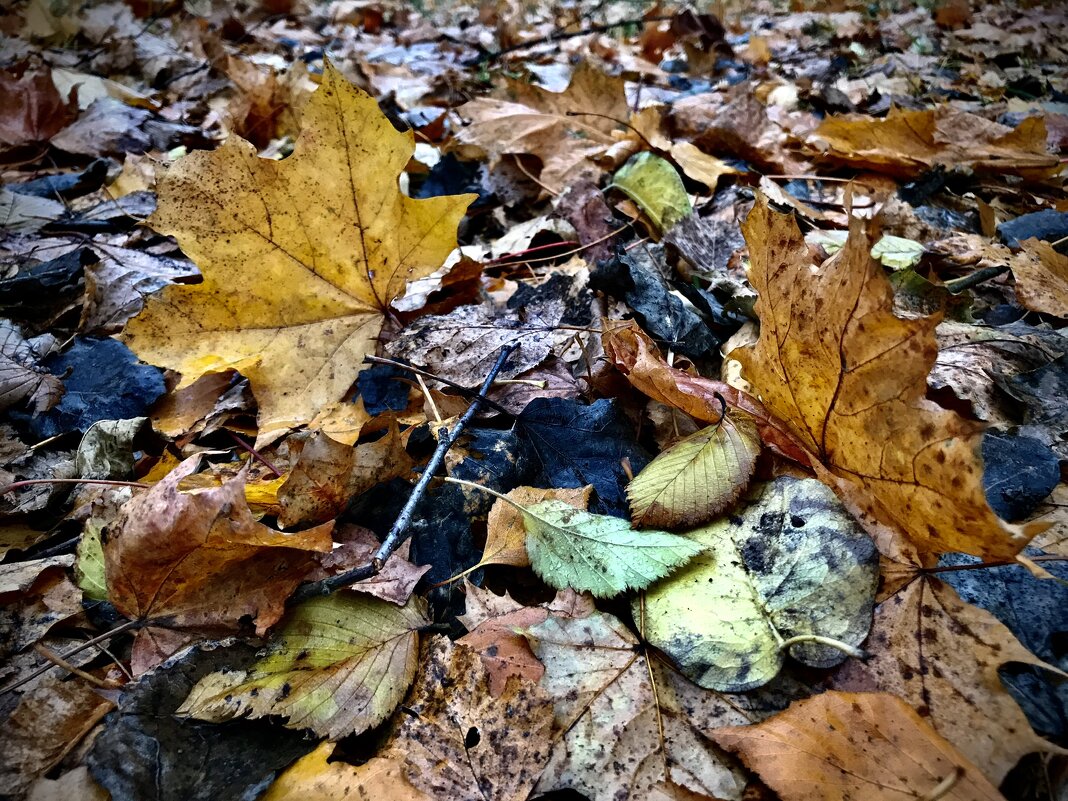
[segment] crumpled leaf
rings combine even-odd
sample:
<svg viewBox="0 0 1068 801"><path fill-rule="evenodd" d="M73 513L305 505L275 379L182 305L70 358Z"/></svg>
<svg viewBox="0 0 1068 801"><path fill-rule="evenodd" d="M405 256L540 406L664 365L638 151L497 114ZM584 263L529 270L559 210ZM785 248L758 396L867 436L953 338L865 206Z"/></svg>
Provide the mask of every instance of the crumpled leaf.
<svg viewBox="0 0 1068 801"><path fill-rule="evenodd" d="M904 700L884 693L844 693L831 691L794 704L786 711L754 726L721 728L710 735L718 744L737 754L785 801L823 801L833 799L864 798L873 801L903 801L907 799L936 798L948 801L1003 801L1003 797L974 764L941 737Z"/></svg>
<svg viewBox="0 0 1068 801"><path fill-rule="evenodd" d="M609 187L619 189L632 199L651 220L659 232L669 228L693 212L687 192L677 171L668 161L648 151L643 151L630 158L615 174Z"/></svg>
<svg viewBox="0 0 1068 801"><path fill-rule="evenodd" d="M403 699L418 667L418 631L428 623L424 601L414 597L402 608L372 597L335 593L327 597L312 599L294 608L262 657L245 671L223 670L208 674L198 681L177 711L203 720L220 721L240 717L285 716L287 728L310 728L321 737L336 739L364 731L384 721Z"/></svg>
<svg viewBox="0 0 1068 801"><path fill-rule="evenodd" d="M349 590L370 595L400 606L405 605L421 578L431 569L431 565L416 566L408 560L410 541L405 541L391 556L376 575L350 585ZM335 547L330 553L322 555L317 559L322 570L310 574L307 580L315 581L370 562L381 543L372 530L345 523L334 532Z"/></svg>
<svg viewBox="0 0 1068 801"><path fill-rule="evenodd" d="M1012 633L989 612L963 602L951 587L935 578L919 578L878 606L866 647L871 656L866 662L849 661L833 678L834 688L851 691L879 691L894 694L919 711L930 725L984 771L991 780L999 782L1024 754L1054 747L1035 733L1021 709L1001 685L997 668L1010 661L1052 669L1023 646Z"/></svg>
<svg viewBox="0 0 1068 801"><path fill-rule="evenodd" d="M409 782L432 797L460 801L525 801L549 757L553 713L547 692L534 682L511 677L498 697L490 693L488 676L475 650L438 636L427 648L420 673L406 708L411 710L400 725L395 746L405 754L405 774Z"/></svg>
<svg viewBox="0 0 1068 801"><path fill-rule="evenodd" d="M849 239L841 253L816 270L794 218L771 211L762 197L743 225L752 261L749 277L760 296L756 308L762 322L757 345L735 349L730 356L742 362L744 374L763 402L827 468L821 474L866 522L877 521L921 550L931 552L959 551L994 558L1012 558L1036 532L1036 526L1012 526L997 518L986 501L978 452L980 426L925 399L927 375L938 353L934 335L937 317L906 320L893 316L891 285L869 256L870 244L863 221L852 217ZM896 546L873 531L885 552Z"/></svg>
<svg viewBox="0 0 1068 801"><path fill-rule="evenodd" d="M756 486L745 501L726 518L689 533L687 537L706 548L683 569L654 585L631 605L636 621L644 614L645 639L672 657L691 680L708 689L739 692L763 685L779 674L787 654L782 641L805 635L820 635L856 647L866 638L870 626L878 573L878 559L873 543L842 508L830 490L817 481L783 476L770 483ZM787 652L801 663L822 668L838 665L847 657L841 650L822 644L806 642L791 646Z"/></svg>
<svg viewBox="0 0 1068 801"><path fill-rule="evenodd" d="M1020 243L1022 251L1011 259L1011 268L1016 281L1016 293L1023 305L1030 309L1061 317L1068 317L1068 257L1056 251L1050 243L1037 239L1028 239Z"/></svg>
<svg viewBox="0 0 1068 801"><path fill-rule="evenodd" d="M704 548L684 538L662 531L634 531L627 520L611 516L592 514L561 501L548 500L520 509L527 532L526 544L532 569L552 587L590 592L597 597L611 597L631 589L642 589L692 558Z"/></svg>
<svg viewBox="0 0 1068 801"><path fill-rule="evenodd" d="M336 441L323 433L316 434L304 447L296 464L279 491L280 514L278 518L280 526L289 527L299 523L319 523L332 519L342 512L350 499L379 483L398 477L407 477L414 463L406 451L396 422L392 421L385 435L374 441L353 447Z"/></svg>
<svg viewBox="0 0 1068 801"><path fill-rule="evenodd" d="M125 338L142 358L182 372L185 386L205 373L235 368L249 379L259 404L259 445L270 442L288 429L310 421L321 408L342 398L360 371L363 356L372 350L389 303L404 291L406 281L431 274L455 246L455 229L473 195L414 200L401 195L396 180L414 150L413 133L398 133L371 97L351 85L329 64L322 84L305 109L302 132L292 156L281 161L258 158L252 145L233 135L215 152L197 152L176 163L159 183L159 207L150 222L157 231L174 235L205 276L202 284L168 286L147 301L143 312L126 326Z"/></svg>
<svg viewBox="0 0 1068 801"><path fill-rule="evenodd" d="M138 673L168 657L167 647L181 644L172 638L155 637L153 630L162 625L173 630L219 629L236 631L241 617L250 615L261 635L282 616L285 599L314 566L313 552L330 552L332 523L294 534L279 533L255 521L244 499L244 473L219 487L192 494L178 492L177 483L197 470L201 458L195 456L181 464L150 489L128 501L115 532L105 543L106 582L112 604L127 617L157 624L138 630L133 661Z"/></svg>
<svg viewBox="0 0 1068 801"><path fill-rule="evenodd" d="M1060 169L1056 156L1047 151L1045 122L1041 116L1027 117L1014 129L947 105L932 109L905 110L895 107L883 118L855 115L827 117L811 135L810 143L825 159L904 177L914 177L938 164L947 167L969 167L978 173L1015 174L1038 178L1050 176Z"/></svg>
<svg viewBox="0 0 1068 801"><path fill-rule="evenodd" d="M354 765L341 760L329 761L336 747L334 743L324 741L314 751L298 760L281 773L262 797L262 801L369 801L373 799L388 799L392 801L434 801L431 797L412 786L403 773L404 754L391 750L376 756L361 765Z"/></svg>
<svg viewBox="0 0 1068 801"><path fill-rule="evenodd" d="M570 788L595 801L649 797L649 791L668 781L718 799L740 800L746 781L733 760L713 745L708 735L719 726L748 723L787 705L764 708L769 700L757 694L730 697L700 689L655 659L648 659L632 632L614 616L595 611L587 615L572 617L554 615L525 632L535 653L546 668L541 684L553 698L555 717L553 755L534 790L538 794Z"/></svg>
<svg viewBox="0 0 1068 801"><path fill-rule="evenodd" d="M60 378L48 373L38 366L38 362L59 345L54 336L47 334L27 340L16 325L8 320L0 320L0 411L26 401L31 405L35 413L41 413L56 404L64 391Z"/></svg>
<svg viewBox="0 0 1068 801"><path fill-rule="evenodd" d="M870 253L872 257L888 268L898 271L907 269L916 265L920 262L925 251L923 244L910 239L889 235L883 235L872 247Z"/></svg>
<svg viewBox="0 0 1068 801"><path fill-rule="evenodd" d="M132 472L134 465L133 441L147 420L146 416L122 420L101 420L93 424L82 437L75 454L75 467L80 477L92 479L122 479Z"/></svg>
<svg viewBox="0 0 1068 801"><path fill-rule="evenodd" d="M492 165L507 155L531 154L541 159L540 181L555 189L562 189L581 177L596 179L601 171L591 160L607 151L616 142L611 133L629 114L622 78L610 78L584 60L576 68L566 91L561 93L551 92L535 85L514 81L509 83L508 99L478 98L460 106L458 113L471 122L456 134L455 140L462 155L472 157L487 154ZM596 112L597 116L583 116L582 112ZM575 116L568 116L568 112L580 112Z"/></svg>
<svg viewBox="0 0 1068 801"><path fill-rule="evenodd" d="M759 433L751 418L737 413L725 415L719 423L705 428L677 442L663 452L641 471L626 488L631 507L631 520L636 527L655 527L678 530L691 528L707 522L732 504L744 490L753 474L760 449Z"/></svg>

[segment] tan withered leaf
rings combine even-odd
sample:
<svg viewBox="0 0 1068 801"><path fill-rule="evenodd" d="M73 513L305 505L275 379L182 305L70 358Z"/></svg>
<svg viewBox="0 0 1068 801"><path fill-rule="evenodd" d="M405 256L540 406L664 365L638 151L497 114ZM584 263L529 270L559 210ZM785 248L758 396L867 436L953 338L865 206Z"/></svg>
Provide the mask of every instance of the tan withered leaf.
<svg viewBox="0 0 1068 801"><path fill-rule="evenodd" d="M846 246L832 259L817 268L812 264L807 246L792 216L775 213L761 196L743 226L751 257L750 281L759 294L760 338L755 346L735 349L730 355L742 363L745 376L770 412L787 423L798 440L827 468L819 472L855 510L897 531L922 551L933 552L959 551L994 558L1012 558L1036 532L1037 526L1010 526L995 515L985 499L978 446L981 427L925 399L927 375L938 353L934 332L938 317L904 320L892 314L893 291L881 268L870 258L871 243L863 221L853 217Z"/></svg>
<svg viewBox="0 0 1068 801"><path fill-rule="evenodd" d="M293 155L280 161L258 158L254 146L233 135L217 151L198 151L177 162L160 181L158 209L149 222L157 231L173 235L204 274L202 284L166 286L125 329L125 340L143 360L182 372L184 386L205 373L233 369L248 377L259 405L260 446L308 420L347 392L374 344L389 304L404 291L406 282L432 273L456 245L456 226L474 195L413 200L400 193L397 179L415 149L412 132L398 133L372 97L352 86L328 63L321 88L309 100Z"/></svg>
<svg viewBox="0 0 1068 801"><path fill-rule="evenodd" d="M947 167L965 166L981 173L1009 173L1039 178L1054 174L1059 168L1058 159L1047 150L1045 122L1041 116L1027 118L1015 129L946 105L926 110L904 110L894 107L884 119L860 115L828 117L810 137L813 148L826 159L905 177L914 176L938 165Z"/></svg>
<svg viewBox="0 0 1068 801"><path fill-rule="evenodd" d="M739 799L746 781L732 759L717 749L708 738L714 729L727 725L741 725L764 716L750 708L758 703L757 696L729 696L700 689L658 661L649 662L639 649L637 638L615 617L596 611L587 617L563 617L554 615L526 632L535 654L546 667L541 684L552 696L555 715L554 744L551 758L535 790L536 794L569 787L595 801L648 797L652 788L672 782L717 799Z"/></svg>
<svg viewBox="0 0 1068 801"><path fill-rule="evenodd" d="M1027 308L1061 317L1068 317L1068 257L1058 252L1047 242L1033 238L1021 242L1022 252L1014 256L1010 263L1016 282L1016 295Z"/></svg>
<svg viewBox="0 0 1068 801"><path fill-rule="evenodd" d="M933 797L946 801L1004 801L1000 793L969 760L935 732L906 702L886 693L844 693L831 691L793 704L788 710L754 726L723 728L711 734L718 744L740 755L745 763L785 801L844 801L855 798L870 801L910 801Z"/></svg>
<svg viewBox="0 0 1068 801"><path fill-rule="evenodd" d="M1002 664L1010 661L1050 668L1023 646L1009 630L986 610L964 603L950 586L934 578L918 579L878 606L865 648L872 654L868 662L847 662L833 678L833 687L844 690L888 692L904 700L971 761L980 766L991 780L999 782L1024 754L1053 747L1034 732L1020 708L1002 686L997 671Z"/></svg>
<svg viewBox="0 0 1068 801"><path fill-rule="evenodd" d="M241 617L251 617L261 635L281 617L286 598L314 566L315 552L330 552L332 523L290 535L275 531L255 521L245 501L243 474L217 488L188 494L178 491L178 482L198 469L200 457L194 457L180 464L157 484L125 504L121 520L104 544L106 578L110 600L121 613L132 619L155 621L155 625L140 630L135 641L135 664L143 670L168 655L155 646L172 639L152 628L236 631Z"/></svg>
<svg viewBox="0 0 1068 801"><path fill-rule="evenodd" d="M299 523L319 523L332 519L342 512L352 498L380 482L408 475L413 464L404 447L398 426L394 420L385 435L374 441L353 447L336 441L322 432L315 434L305 445L296 464L279 492L281 512L278 518L280 526L289 527Z"/></svg>
<svg viewBox="0 0 1068 801"><path fill-rule="evenodd" d="M376 575L353 584L349 587L350 591L368 594L397 605L404 605L423 575L431 569L430 565L416 566L408 560L411 541L405 541L391 556ZM309 574L307 581L319 580L368 563L381 544L374 532L358 525L346 524L334 532L334 539L337 544L330 553L321 555L317 560L322 570Z"/></svg>
<svg viewBox="0 0 1068 801"><path fill-rule="evenodd" d="M313 751L297 761L281 773L262 797L262 801L376 801L383 798L392 801L434 801L431 797L413 787L403 775L404 755L393 750L388 750L360 765L355 765L340 761L328 761L337 746L325 741Z"/></svg>
<svg viewBox="0 0 1068 801"><path fill-rule="evenodd" d="M487 674L476 651L438 636L429 644L421 660L422 668L406 707L411 712L404 716L394 745L406 755L405 777L416 787L434 798L446 798L458 801L523 801L528 797L549 756L553 712L547 694L537 683L510 678L499 698L490 694Z"/></svg>
<svg viewBox="0 0 1068 801"><path fill-rule="evenodd" d="M622 78L610 78L583 60L576 69L565 93L555 93L527 83L509 82L506 99L478 98L458 108L459 114L471 122L455 135L460 152L473 157L486 153L493 163L510 154L529 154L542 160L541 181L554 189L563 189L581 177L599 177L600 171L591 160L607 151L616 141L610 133L620 125L614 120L625 120L629 114ZM594 112L602 116L568 116L568 112Z"/></svg>
<svg viewBox="0 0 1068 801"><path fill-rule="evenodd" d="M497 500L492 507L487 520L487 537L483 555L479 563L470 570L490 564L498 564L525 567L530 564L525 542L526 530L521 513L513 506L503 501ZM565 488L544 489L529 487L519 487L507 493L507 497L521 506L531 506L542 501L559 500L583 510L588 509L592 486L571 489Z"/></svg>
<svg viewBox="0 0 1068 801"><path fill-rule="evenodd" d="M721 421L677 442L659 455L630 482L627 489L634 526L674 529L688 529L707 522L733 503L747 486L753 474L760 449L760 437L752 419L740 413L726 414Z"/></svg>

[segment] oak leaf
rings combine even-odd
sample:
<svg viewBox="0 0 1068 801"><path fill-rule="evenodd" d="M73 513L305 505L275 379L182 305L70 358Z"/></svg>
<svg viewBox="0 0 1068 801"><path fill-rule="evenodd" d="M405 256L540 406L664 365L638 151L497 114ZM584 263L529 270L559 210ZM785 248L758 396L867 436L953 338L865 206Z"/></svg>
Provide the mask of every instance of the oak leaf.
<svg viewBox="0 0 1068 801"><path fill-rule="evenodd" d="M712 738L721 746L738 754L784 801L844 801L855 798L870 801L915 801L922 798L937 798L946 801L1004 801L1000 793L969 760L935 732L905 701L885 693L845 693L830 691L792 705L788 710L754 726L722 728L712 733Z"/></svg>
<svg viewBox="0 0 1068 801"><path fill-rule="evenodd" d="M575 70L567 90L562 93L551 92L540 87L515 81L509 83L506 99L478 98L462 106L457 111L471 123L457 133L456 140L460 153L469 156L489 155L492 164L509 155L531 154L541 159L540 181L554 189L562 189L581 177L598 178L601 171L591 160L606 152L616 141L611 134L629 114L622 78L611 78L583 61Z"/></svg>
<svg viewBox="0 0 1068 801"><path fill-rule="evenodd" d="M812 264L808 248L793 217L773 212L762 196L742 227L750 250L750 280L760 296L755 308L762 322L758 344L731 351L763 403L826 468L819 473L865 521L874 519L925 552L959 551L994 558L1012 558L1038 530L1035 526L1012 526L997 518L985 499L978 446L982 427L925 399L926 377L938 354L934 332L938 317L905 320L893 316L893 290L881 269L870 257L871 244L863 220L852 218L848 242L836 256L818 268ZM884 551L891 546L873 532Z"/></svg>
<svg viewBox="0 0 1068 801"><path fill-rule="evenodd" d="M997 668L1011 660L1052 670L1019 642L1012 632L987 611L963 602L950 586L934 578L919 578L885 601L876 610L870 634L865 645L871 657L865 662L850 661L833 677L834 688L855 691L880 691L894 694L919 711L927 722L974 763L981 766L990 779L998 783L1023 755L1038 750L1051 750L1053 746L1035 733L1021 709L1001 685Z"/></svg>
<svg viewBox="0 0 1068 801"><path fill-rule="evenodd" d="M123 337L142 359L182 372L183 387L206 373L234 369L249 378L259 406L259 446L271 441L286 431L309 421L325 406L340 400L355 379L365 355L371 352L390 302L403 292L407 281L433 273L455 246L456 227L474 195L464 195L415 200L401 194L396 180L414 151L414 134L397 132L373 98L348 83L333 66L327 65L322 85L308 103L293 155L281 161L258 158L252 145L233 135L216 151L193 153L175 164L160 181L158 209L149 222L158 231L172 235L203 272L202 284L169 286L147 300L143 313L129 322Z"/></svg>
<svg viewBox="0 0 1068 801"><path fill-rule="evenodd" d="M1047 150L1045 122L1041 116L1027 118L1015 129L949 106L941 106L935 109L915 110L892 108L884 119L860 115L828 117L810 136L812 148L829 160L904 177L913 177L935 167L968 167L979 173L1016 174L1034 178L1046 177L1056 173L1060 166L1057 157Z"/></svg>
<svg viewBox="0 0 1068 801"><path fill-rule="evenodd" d="M291 535L272 530L254 519L244 498L244 473L216 488L188 494L178 491L178 482L195 472L201 459L195 456L181 464L150 489L127 502L115 533L104 542L106 582L111 603L128 618L156 623L137 631L133 661L138 673L156 664L189 639L182 634L191 630L237 631L241 617L250 616L261 635L281 617L286 598L313 568L315 554L331 551L331 523Z"/></svg>
<svg viewBox="0 0 1068 801"><path fill-rule="evenodd" d="M395 746L406 755L406 776L413 785L434 798L462 801L525 801L549 758L553 713L547 693L535 682L511 677L499 697L489 693L488 677L476 651L438 636L426 650L422 671L406 704L408 712L400 726Z"/></svg>

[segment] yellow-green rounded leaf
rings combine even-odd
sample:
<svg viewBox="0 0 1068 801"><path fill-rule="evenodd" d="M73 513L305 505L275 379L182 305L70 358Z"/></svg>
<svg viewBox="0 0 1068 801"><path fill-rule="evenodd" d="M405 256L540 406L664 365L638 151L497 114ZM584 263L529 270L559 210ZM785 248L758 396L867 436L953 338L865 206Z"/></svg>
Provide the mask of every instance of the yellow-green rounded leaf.
<svg viewBox="0 0 1068 801"><path fill-rule="evenodd" d="M751 418L738 414L729 414L717 425L707 427L677 442L654 459L627 486L633 524L637 527L652 527L670 529L687 529L707 522L734 503L748 484L754 472L761 445L759 434Z"/></svg>
<svg viewBox="0 0 1068 801"><path fill-rule="evenodd" d="M611 597L631 589L643 589L685 563L703 550L702 546L684 537L661 531L634 531L626 519L590 513L558 500L548 500L521 509L527 534L526 545L532 568L546 583L558 589L570 588L579 591L587 591L598 597Z"/></svg>
<svg viewBox="0 0 1068 801"><path fill-rule="evenodd" d="M82 536L77 547L75 567L75 581L86 597L92 600L107 600L108 596L103 548L101 534L103 526L99 520L91 517L86 523Z"/></svg>
<svg viewBox="0 0 1068 801"><path fill-rule="evenodd" d="M647 151L635 155L615 173L611 186L622 191L631 198L661 231L671 227L685 217L690 215L693 209L681 178L673 164Z"/></svg>
<svg viewBox="0 0 1068 801"><path fill-rule="evenodd" d="M706 549L683 569L652 586L645 595L644 611L635 599L633 610L636 620L643 619L645 639L671 657L688 677L705 688L737 693L761 686L774 678L781 668L787 651L797 660L814 667L832 667L847 658L840 649L809 640L783 649L782 643L796 637L821 636L856 648L865 638L871 624L879 560L873 543L821 481L786 477L754 486L740 509L686 536Z"/></svg>
<svg viewBox="0 0 1068 801"><path fill-rule="evenodd" d="M220 671L205 676L194 687L177 712L205 720L222 721L241 716L256 717L274 715L286 717L288 728L313 730L319 736L335 739L363 731L384 721L402 700L414 677L418 662L418 630L428 623L424 603L415 596L403 608L371 596L336 593L328 597L310 600L292 610L264 656L246 670Z"/></svg>

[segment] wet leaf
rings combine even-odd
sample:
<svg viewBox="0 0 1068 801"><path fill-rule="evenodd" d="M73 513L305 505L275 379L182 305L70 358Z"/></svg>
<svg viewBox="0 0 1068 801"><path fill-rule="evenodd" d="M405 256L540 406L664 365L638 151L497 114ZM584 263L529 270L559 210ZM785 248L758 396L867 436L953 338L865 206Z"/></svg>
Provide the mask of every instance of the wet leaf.
<svg viewBox="0 0 1068 801"><path fill-rule="evenodd" d="M706 548L683 569L652 586L643 597L631 602L635 620L643 619L646 639L674 659L689 678L709 689L738 692L763 685L778 675L787 655L813 667L829 668L846 660L846 654L836 648L813 642L803 642L784 649L781 643L798 636L819 635L856 647L865 639L870 625L878 572L878 559L872 542L837 501L832 492L816 480L781 477L771 483L755 486L743 505L727 517L689 533L687 537Z"/></svg>
<svg viewBox="0 0 1068 801"><path fill-rule="evenodd" d="M659 232L670 228L693 211L688 195L678 173L671 163L647 151L634 156L615 173L609 187L619 189L632 199L652 221Z"/></svg>
<svg viewBox="0 0 1068 801"><path fill-rule="evenodd" d="M363 356L371 351L390 302L404 291L406 281L431 274L455 245L456 225L473 197L469 195L413 200L399 193L396 178L414 150L413 134L397 132L372 98L351 85L329 64L322 85L305 108L302 132L293 155L282 162L258 158L252 145L232 135L217 151L195 153L173 165L159 185L159 207L150 222L158 231L174 235L205 276L202 284L169 286L148 300L142 313L128 324L124 337L142 358L181 372L186 385L205 373L235 368L250 380L259 405L259 444L271 441L290 428L311 420L322 407L340 400L359 373Z"/></svg>
<svg viewBox="0 0 1068 801"><path fill-rule="evenodd" d="M741 414L729 414L717 425L707 427L679 441L663 452L641 471L628 486L632 523L638 527L657 527L675 530L691 528L707 522L732 504L745 489L754 471L760 448L759 433L751 419Z"/></svg>
<svg viewBox="0 0 1068 801"><path fill-rule="evenodd" d="M926 377L938 353L933 330L938 318L902 320L892 314L892 290L886 278L869 256L870 244L863 221L853 218L845 249L819 268L813 267L807 247L792 217L773 212L761 198L747 219L743 230L750 245L750 279L760 295L756 310L761 319L760 339L755 346L736 349L730 355L742 363L745 376L763 402L828 469L822 474L865 521L873 519L924 552L960 551L997 558L1013 557L1036 532L1035 527L1012 526L999 519L986 503L978 448L980 426L926 400ZM879 538L883 550L896 546Z"/></svg>
<svg viewBox="0 0 1068 801"><path fill-rule="evenodd" d="M642 589L692 558L703 549L685 538L662 531L634 531L627 520L610 516L593 514L576 508L564 502L549 500L521 509L527 533L526 547L533 570L552 587L590 592L596 597L611 597L631 589Z"/></svg>
<svg viewBox="0 0 1068 801"><path fill-rule="evenodd" d="M1003 797L974 764L936 733L907 703L891 695L828 692L794 704L785 712L753 726L723 728L711 733L717 743L740 756L785 801L823 801L830 799L864 798L874 801L902 801L927 797L960 801L1002 801Z"/></svg>
<svg viewBox="0 0 1068 801"><path fill-rule="evenodd" d="M223 670L206 675L193 688L177 712L205 720L220 721L240 717L284 716L289 729L312 729L318 736L336 739L361 732L384 721L403 698L417 669L418 631L428 623L423 601L414 598L403 608L375 598L337 594L306 602L293 609L263 656L246 670Z"/></svg>

